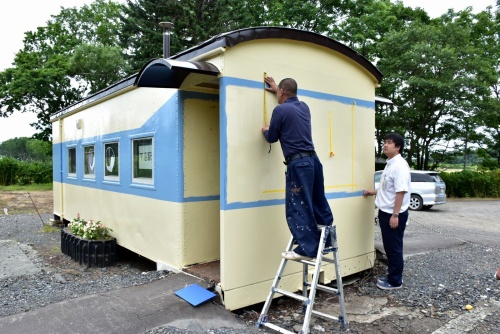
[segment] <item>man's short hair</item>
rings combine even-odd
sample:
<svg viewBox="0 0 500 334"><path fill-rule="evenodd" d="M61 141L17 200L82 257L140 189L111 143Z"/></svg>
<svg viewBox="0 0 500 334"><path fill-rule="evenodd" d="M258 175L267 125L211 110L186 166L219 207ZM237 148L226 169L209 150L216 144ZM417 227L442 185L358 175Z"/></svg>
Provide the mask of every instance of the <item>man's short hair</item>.
<svg viewBox="0 0 500 334"><path fill-rule="evenodd" d="M399 151L400 155L403 151L404 145L404 139L400 134L396 133L389 133L384 137L384 141L387 140L391 140L395 145L395 147L399 147Z"/></svg>
<svg viewBox="0 0 500 334"><path fill-rule="evenodd" d="M284 90L284 94L287 96L296 96L297 94L297 84L295 80L291 78L286 78L282 80L281 81L278 87Z"/></svg>

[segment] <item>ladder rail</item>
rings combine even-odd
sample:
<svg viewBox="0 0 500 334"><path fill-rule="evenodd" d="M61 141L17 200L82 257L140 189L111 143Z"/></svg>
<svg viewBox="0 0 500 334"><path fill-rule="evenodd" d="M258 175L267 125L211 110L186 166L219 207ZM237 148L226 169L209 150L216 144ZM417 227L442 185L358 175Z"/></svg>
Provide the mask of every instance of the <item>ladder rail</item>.
<svg viewBox="0 0 500 334"><path fill-rule="evenodd" d="M282 257L279 267L278 271L273 281L272 286L269 293L267 298L260 316L256 324L257 328L263 323L267 322L267 313L269 309L278 285L280 281L285 267L288 260L283 258ZM294 239L293 240L293 236L288 243L287 250L291 249L293 247L293 243Z"/></svg>
<svg viewBox="0 0 500 334"><path fill-rule="evenodd" d="M313 309L316 292L317 287L321 270L321 265L323 250L327 239L326 230L329 232L329 227L321 227L321 233L320 240L322 240L319 245L317 254L320 254L316 258L312 280L309 293L308 303L303 305L305 308L304 317L304 321L302 329L302 333L308 333L310 321ZM306 286L307 279L308 277L304 276L303 286ZM307 288L303 290L307 293ZM304 263L304 267L308 266ZM307 269L303 270L307 272Z"/></svg>

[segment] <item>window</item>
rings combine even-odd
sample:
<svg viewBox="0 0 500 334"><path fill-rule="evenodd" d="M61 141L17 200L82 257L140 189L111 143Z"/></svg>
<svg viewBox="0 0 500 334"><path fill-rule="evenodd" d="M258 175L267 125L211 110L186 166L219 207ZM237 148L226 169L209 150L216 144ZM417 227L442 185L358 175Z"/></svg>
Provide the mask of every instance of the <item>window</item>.
<svg viewBox="0 0 500 334"><path fill-rule="evenodd" d="M76 176L76 148L74 147L70 147L72 148L68 148L68 174L75 174Z"/></svg>
<svg viewBox="0 0 500 334"><path fill-rule="evenodd" d="M94 178L95 176L95 152L94 145L90 145L92 146L84 146L84 176L88 178Z"/></svg>
<svg viewBox="0 0 500 334"><path fill-rule="evenodd" d="M141 139L133 140L133 174L134 182L145 183L152 184L153 180L153 164L154 160L153 151L153 142L152 138L143 138Z"/></svg>
<svg viewBox="0 0 500 334"><path fill-rule="evenodd" d="M117 180L119 177L119 147L118 142L112 142L110 143L106 143L104 146L105 157L104 172L105 179L112 180Z"/></svg>

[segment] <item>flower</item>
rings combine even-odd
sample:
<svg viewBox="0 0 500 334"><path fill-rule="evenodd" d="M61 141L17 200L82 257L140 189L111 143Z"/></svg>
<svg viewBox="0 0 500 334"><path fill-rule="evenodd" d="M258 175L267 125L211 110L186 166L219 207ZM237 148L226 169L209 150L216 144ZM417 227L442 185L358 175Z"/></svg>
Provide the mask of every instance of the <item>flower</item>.
<svg viewBox="0 0 500 334"><path fill-rule="evenodd" d="M95 222L91 220L86 221L80 217L79 213L76 218L71 222L68 226L73 234L81 238L91 240L105 240L111 238L110 232L113 230L107 227L106 227L99 221Z"/></svg>

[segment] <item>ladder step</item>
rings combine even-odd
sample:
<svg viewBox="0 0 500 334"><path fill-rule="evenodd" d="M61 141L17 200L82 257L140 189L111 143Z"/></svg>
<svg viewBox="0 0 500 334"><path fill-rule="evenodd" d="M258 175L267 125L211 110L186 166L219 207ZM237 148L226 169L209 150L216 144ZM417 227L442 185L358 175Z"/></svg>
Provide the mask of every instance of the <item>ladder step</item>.
<svg viewBox="0 0 500 334"><path fill-rule="evenodd" d="M275 289L275 293L276 292L289 297L292 298L299 300L303 302L308 301L308 298L301 295L296 294L285 290L279 289Z"/></svg>
<svg viewBox="0 0 500 334"><path fill-rule="evenodd" d="M338 289L323 285L319 284L318 283L316 287L319 291L320 290L330 293L337 294L339 293L339 290ZM304 284L307 286L311 287L313 285L309 282L305 282Z"/></svg>
<svg viewBox="0 0 500 334"><path fill-rule="evenodd" d="M272 329L281 333L294 334L296 333L287 330L274 324L267 322L266 323L262 323L261 325Z"/></svg>
<svg viewBox="0 0 500 334"><path fill-rule="evenodd" d="M319 317L323 318L327 320L332 320L339 321L339 317L336 317L329 314L324 313L314 310L312 310L312 314L313 314Z"/></svg>

